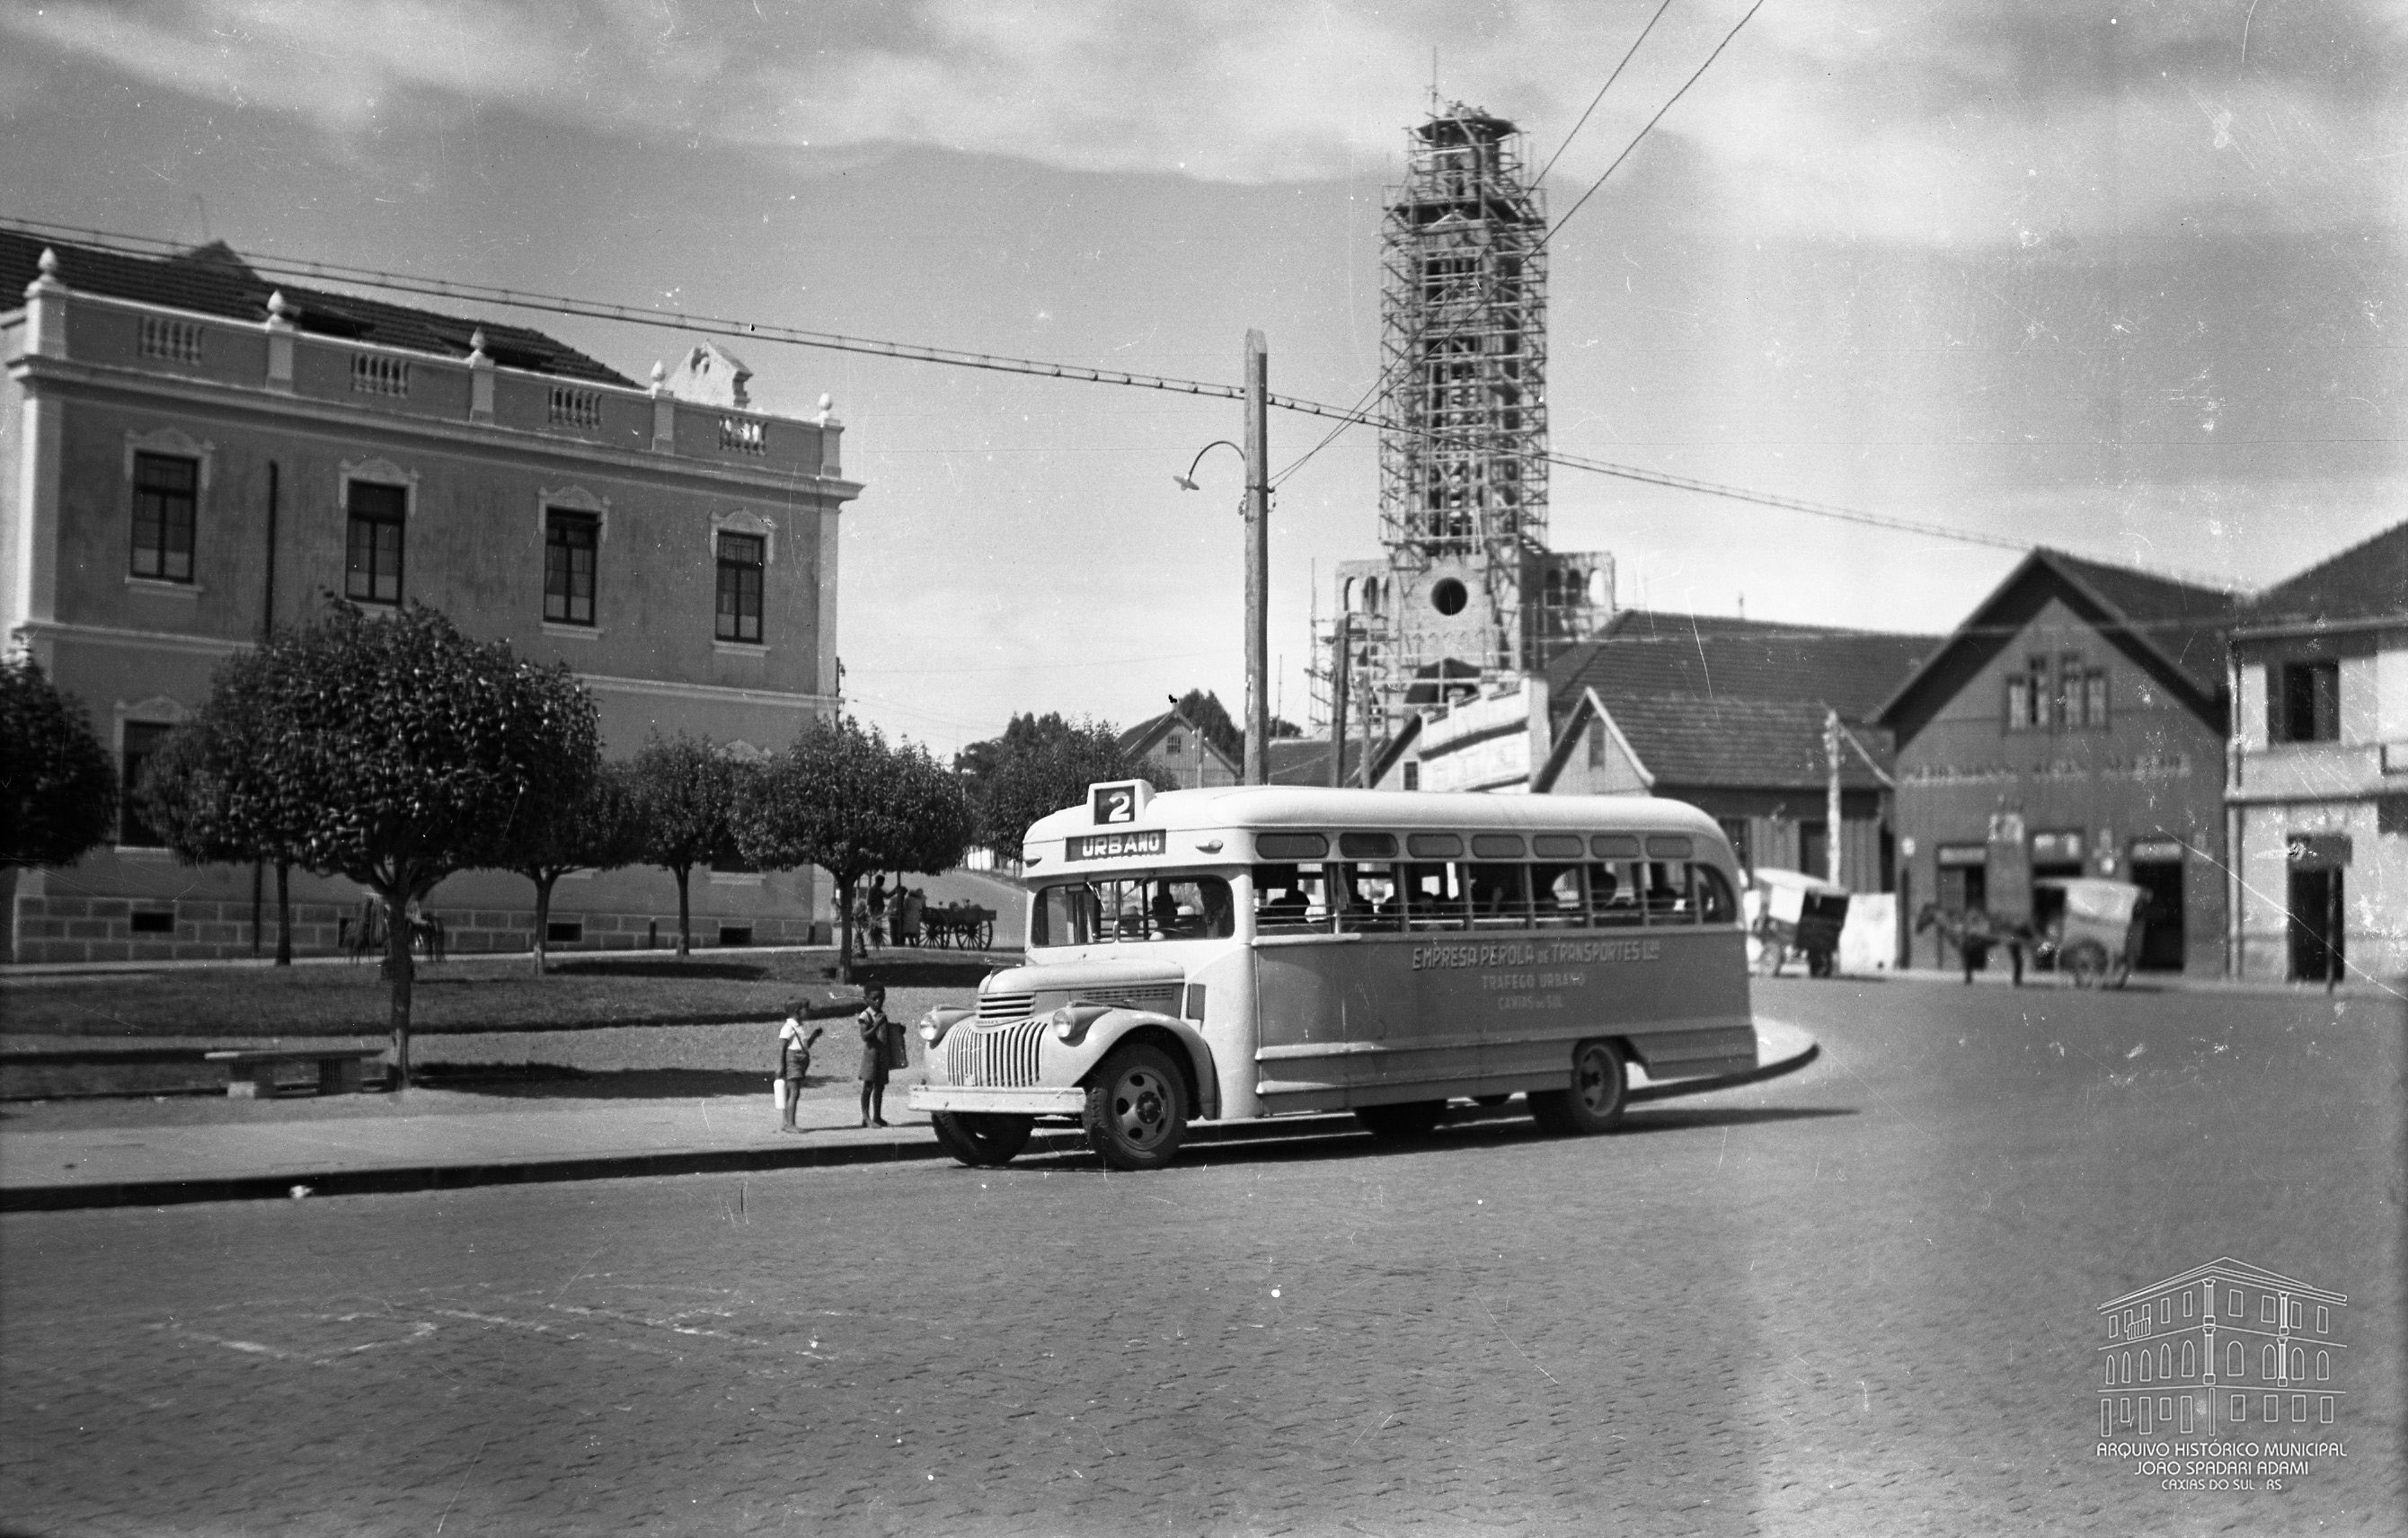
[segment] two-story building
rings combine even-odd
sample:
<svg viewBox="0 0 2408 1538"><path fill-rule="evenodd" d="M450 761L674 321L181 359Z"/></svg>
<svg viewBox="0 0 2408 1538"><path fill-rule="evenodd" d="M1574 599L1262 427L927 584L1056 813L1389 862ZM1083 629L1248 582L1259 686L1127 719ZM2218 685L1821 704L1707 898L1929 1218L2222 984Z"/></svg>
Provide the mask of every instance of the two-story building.
<svg viewBox="0 0 2408 1538"><path fill-rule="evenodd" d="M2345 1295L2222 1256L2097 1305L2105 1329L2098 1353L2099 1433L2107 1436L2224 1433L2300 1438L2330 1434L2345 1401Z"/></svg>
<svg viewBox="0 0 2408 1538"><path fill-rule="evenodd" d="M566 662L595 695L608 755L631 756L652 733L694 732L747 751L776 749L837 703L835 640L838 509L862 489L840 475L840 424L752 410L742 364L709 345L640 385L543 334L331 292L273 287L222 244L150 260L0 232L0 295L23 296L0 320L0 628L86 708L130 784L157 741L207 700L213 668L276 625L307 621L331 594L377 611L418 600L526 658ZM9 955L23 961L241 954L253 948L260 911L251 867L180 867L128 805L112 845L64 869L24 874L7 894ZM675 932L675 888L662 871L638 868L563 881L552 904L553 945L639 945ZM704 943L801 938L809 933L811 874L721 871L695 878L695 933ZM430 899L465 948L522 948L533 923L529 884L504 873L470 872L444 883ZM295 876L298 945L330 949L361 894L346 881Z"/></svg>
<svg viewBox="0 0 2408 1538"><path fill-rule="evenodd" d="M2229 900L2237 971L2245 977L2318 981L2352 975L2392 979L2408 974L2408 522L2403 522L2260 593L2241 614L2231 640L2232 693L2237 701L2228 792L2233 859Z"/></svg>
<svg viewBox="0 0 2408 1538"><path fill-rule="evenodd" d="M2096 876L2129 880L2150 892L2140 966L2214 976L2224 970L2227 896L2222 773L2229 706L2225 637L2239 603L2233 593L2041 548L2032 552L1901 685L1875 717L1894 735L1902 911L1931 903L2045 927L2064 900L2048 877ZM1935 935L1928 959L1941 967L1955 962Z"/></svg>

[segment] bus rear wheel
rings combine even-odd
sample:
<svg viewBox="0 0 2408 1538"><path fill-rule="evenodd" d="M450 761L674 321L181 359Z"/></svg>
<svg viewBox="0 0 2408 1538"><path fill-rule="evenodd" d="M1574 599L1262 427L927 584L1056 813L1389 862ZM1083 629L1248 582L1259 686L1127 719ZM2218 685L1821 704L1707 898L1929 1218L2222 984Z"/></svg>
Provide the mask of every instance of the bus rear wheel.
<svg viewBox="0 0 2408 1538"><path fill-rule="evenodd" d="M1001 1166L1008 1163L1023 1150L1031 1136L1034 1118L1006 1114L938 1111L931 1114L937 1140L961 1163L973 1167Z"/></svg>
<svg viewBox="0 0 2408 1538"><path fill-rule="evenodd" d="M1386 1142L1413 1141L1429 1135L1442 1119L1446 1108L1444 1101L1427 1101L1355 1107L1354 1113L1360 1123L1377 1139Z"/></svg>
<svg viewBox="0 0 2408 1538"><path fill-rule="evenodd" d="M1620 1121L1627 1103L1627 1079L1621 1053L1611 1041L1592 1040L1581 1043L1574 1050L1570 1083L1566 1089L1529 1092L1527 1097L1534 1119L1542 1131L1561 1135L1586 1135L1608 1132Z"/></svg>
<svg viewBox="0 0 2408 1538"><path fill-rule="evenodd" d="M1157 1048L1139 1042L1119 1047L1105 1060L1089 1088L1082 1119L1089 1143L1108 1166L1127 1171L1148 1171L1164 1167L1173 1161L1182 1141L1187 1115L1182 1078L1167 1056Z"/></svg>

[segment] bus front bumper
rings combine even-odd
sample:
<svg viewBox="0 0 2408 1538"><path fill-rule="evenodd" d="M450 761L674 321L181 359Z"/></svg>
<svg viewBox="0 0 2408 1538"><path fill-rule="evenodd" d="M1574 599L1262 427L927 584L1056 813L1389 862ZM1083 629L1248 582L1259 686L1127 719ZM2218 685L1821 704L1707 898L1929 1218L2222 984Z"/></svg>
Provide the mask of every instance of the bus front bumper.
<svg viewBox="0 0 2408 1538"><path fill-rule="evenodd" d="M1084 1109L1087 1091L1076 1087L991 1088L924 1084L910 1088L908 1104L910 1110L1025 1115L1077 1115Z"/></svg>

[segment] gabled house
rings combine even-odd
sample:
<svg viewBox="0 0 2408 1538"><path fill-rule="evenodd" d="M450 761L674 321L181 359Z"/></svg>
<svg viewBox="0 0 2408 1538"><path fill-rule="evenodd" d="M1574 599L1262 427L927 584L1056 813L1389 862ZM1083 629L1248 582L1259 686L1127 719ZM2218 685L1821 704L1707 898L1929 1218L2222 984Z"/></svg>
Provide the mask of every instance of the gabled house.
<svg viewBox="0 0 2408 1538"><path fill-rule="evenodd" d="M1235 763L1174 704L1172 707L1123 732L1118 740L1122 751L1140 773L1175 782L1176 789L1192 789L1240 784L1242 780L1242 764Z"/></svg>
<svg viewBox="0 0 2408 1538"><path fill-rule="evenodd" d="M1561 793L1646 792L1690 802L1718 819L1743 862L1825 873L1828 855L1829 719L1840 720L1841 866L1843 882L1860 892L1889 890L1893 854L1887 819L1888 735L1868 720L1880 703L1939 640L1934 636L1627 609L1594 639L1571 648L1548 671L1547 689L1554 703L1551 745L1533 775L1534 790Z"/></svg>
<svg viewBox="0 0 2408 1538"><path fill-rule="evenodd" d="M2003 919L2046 925L2064 901L2047 877L2099 876L2134 881L2151 893L2140 965L2212 975L2224 970L2226 902L2223 764L2229 705L2226 635L2240 605L2234 593L2042 548L2032 551L1905 680L1874 717L1895 740L1900 907L1981 908ZM1934 964L1950 963L1933 939Z"/></svg>
<svg viewBox="0 0 2408 1538"><path fill-rule="evenodd" d="M2408 522L2403 522L2257 595L2231 634L2234 713L2228 801L2233 851L2230 894L2236 972L2251 978L2320 980L2350 975L2392 978L2408 973Z"/></svg>

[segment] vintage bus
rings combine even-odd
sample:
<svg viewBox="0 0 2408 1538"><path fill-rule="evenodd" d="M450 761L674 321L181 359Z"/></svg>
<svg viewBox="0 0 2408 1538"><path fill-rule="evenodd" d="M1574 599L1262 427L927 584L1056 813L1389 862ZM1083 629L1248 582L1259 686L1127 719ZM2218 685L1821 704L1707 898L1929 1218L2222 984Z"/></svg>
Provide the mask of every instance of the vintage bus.
<svg viewBox="0 0 2408 1538"><path fill-rule="evenodd" d="M1175 1157L1189 1121L1350 1110L1376 1135L1400 1139L1428 1132L1456 1096L1499 1104L1520 1092L1541 1127L1563 1132L1601 1132L1621 1117L1632 1062L1653 1080L1740 1072L1756 1064L1734 856L1714 822L1686 804L1643 797L1501 796L1245 786L1157 792L1140 781L1094 785L1085 805L1040 819L1025 840L1030 896L1026 962L988 975L973 1009L936 1009L920 1025L928 1075L909 1096L953 1155L971 1165L1008 1162L1047 1118L1082 1122L1094 1148L1114 1168L1156 1169Z"/></svg>

